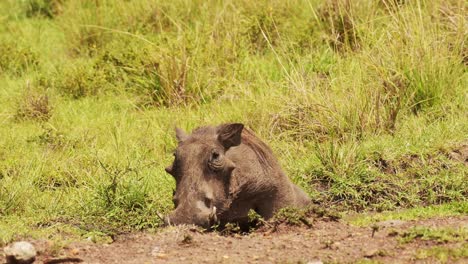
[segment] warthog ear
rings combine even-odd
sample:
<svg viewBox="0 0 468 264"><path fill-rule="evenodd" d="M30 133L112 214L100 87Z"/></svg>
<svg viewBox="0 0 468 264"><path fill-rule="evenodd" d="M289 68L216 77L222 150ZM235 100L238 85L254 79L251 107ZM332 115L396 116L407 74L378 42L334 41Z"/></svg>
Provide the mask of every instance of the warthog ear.
<svg viewBox="0 0 468 264"><path fill-rule="evenodd" d="M241 142L241 134L244 127L244 125L239 123L232 123L228 124L225 124L218 126L217 130L218 138L219 142L227 149L233 146L238 146Z"/></svg>
<svg viewBox="0 0 468 264"><path fill-rule="evenodd" d="M171 166L167 166L165 169L165 170L167 173L172 175L173 173L173 165L169 165Z"/></svg>
<svg viewBox="0 0 468 264"><path fill-rule="evenodd" d="M176 128L176 137L179 143L180 142L181 142L187 139L188 137L188 135L181 129L177 127Z"/></svg>

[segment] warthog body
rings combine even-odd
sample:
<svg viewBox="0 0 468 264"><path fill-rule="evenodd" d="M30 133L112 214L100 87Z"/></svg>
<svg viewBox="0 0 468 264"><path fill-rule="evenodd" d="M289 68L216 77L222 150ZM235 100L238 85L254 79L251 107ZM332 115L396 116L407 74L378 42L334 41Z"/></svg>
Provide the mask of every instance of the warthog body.
<svg viewBox="0 0 468 264"><path fill-rule="evenodd" d="M292 183L282 170L270 148L241 124L232 123L220 125L216 127L207 126L196 129L189 135L177 128L176 135L179 143L174 154L175 158L173 164L165 169L169 174L173 175L176 181L176 187L173 198L175 209L166 220L171 224L194 224L206 227L218 222L222 223L233 222L244 224L248 221L248 212L252 209L267 220L279 209L288 206L303 207L311 201L306 194L298 187Z"/></svg>

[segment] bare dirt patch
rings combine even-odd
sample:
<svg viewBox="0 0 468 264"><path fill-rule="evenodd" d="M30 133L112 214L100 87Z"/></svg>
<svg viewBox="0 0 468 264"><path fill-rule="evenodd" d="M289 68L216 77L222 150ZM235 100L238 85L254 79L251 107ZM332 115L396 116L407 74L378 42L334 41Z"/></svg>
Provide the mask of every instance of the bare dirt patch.
<svg viewBox="0 0 468 264"><path fill-rule="evenodd" d="M143 233L135 233L118 236L112 244L97 244L87 241L75 242L62 249L53 251L50 244L46 241L31 241L37 248L40 253L35 263L196 263L305 263L319 261L324 263L335 262L356 262L365 259L384 262L411 262L418 261L415 256L418 250L429 249L435 245L450 248L459 248L465 246L468 241L456 241L442 242L416 239L408 243L400 243L398 235L414 227L445 228L468 228L468 216L458 217L437 218L417 221L403 221L395 220L382 222L370 227L356 227L340 221L312 221L313 227L281 225L278 228L253 232L247 235L232 234L227 236L214 232L204 233L193 227L187 226L166 228L155 234ZM457 258L450 261L463 263L468 258ZM0 257L0 263L5 263L4 259ZM427 261L432 259L425 259L420 261Z"/></svg>

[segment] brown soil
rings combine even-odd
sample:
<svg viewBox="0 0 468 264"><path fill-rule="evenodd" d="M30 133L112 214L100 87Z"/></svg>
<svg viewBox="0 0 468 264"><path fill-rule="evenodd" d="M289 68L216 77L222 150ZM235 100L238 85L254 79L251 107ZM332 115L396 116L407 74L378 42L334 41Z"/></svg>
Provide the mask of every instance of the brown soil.
<svg viewBox="0 0 468 264"><path fill-rule="evenodd" d="M341 222L326 221L320 220L313 222L312 228L302 227L281 226L274 231L270 229L254 232L248 235L232 235L223 236L215 232L203 233L192 227L169 227L155 234L143 233L136 233L118 236L112 244L95 244L91 242L75 242L60 250L55 257L49 256L47 252L53 252L51 244L44 241L31 241L37 248L40 253L36 263L197 263L318 263L323 262L352 263L366 259L388 263L410 263L417 262L415 255L418 250L439 246L454 248L462 246L464 242L451 242L439 244L435 241L425 241L417 239L407 244L398 243L398 236L394 236L395 230L400 233L414 226L468 228L468 216L458 217L439 218L415 221L386 221L374 226L374 235L371 227L357 227ZM451 262L467 263L465 259L451 260ZM435 261L435 259L425 259L419 261L426 263ZM5 263L4 259L0 256L0 263Z"/></svg>

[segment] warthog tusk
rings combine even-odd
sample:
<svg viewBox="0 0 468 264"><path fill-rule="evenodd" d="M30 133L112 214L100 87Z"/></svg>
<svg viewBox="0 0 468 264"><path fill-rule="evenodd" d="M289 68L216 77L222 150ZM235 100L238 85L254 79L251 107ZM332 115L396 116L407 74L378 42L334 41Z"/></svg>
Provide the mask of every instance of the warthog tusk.
<svg viewBox="0 0 468 264"><path fill-rule="evenodd" d="M213 222L217 222L217 216L216 214L217 210L216 206L213 206L212 211L209 217L211 221L212 220Z"/></svg>

